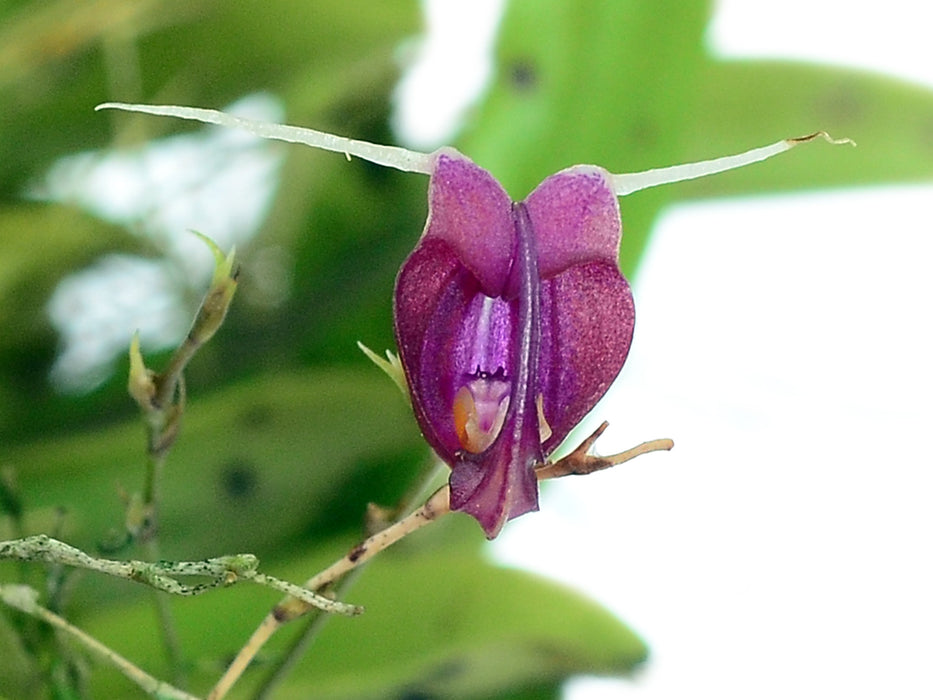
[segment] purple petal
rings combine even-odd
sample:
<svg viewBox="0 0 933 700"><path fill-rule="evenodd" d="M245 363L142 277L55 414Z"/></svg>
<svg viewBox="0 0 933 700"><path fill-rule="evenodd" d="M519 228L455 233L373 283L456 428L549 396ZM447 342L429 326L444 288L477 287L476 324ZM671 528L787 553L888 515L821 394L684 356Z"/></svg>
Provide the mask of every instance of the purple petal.
<svg viewBox="0 0 933 700"><path fill-rule="evenodd" d="M395 330L401 359L407 376L415 414L426 440L445 462L453 464L464 449L455 429L453 406L456 394L471 376L481 372L491 375L500 374L511 378L517 373L513 339L518 309L517 303L484 296L474 275L461 265L446 241L436 238L423 241L404 264L396 282L395 305Z"/></svg>
<svg viewBox="0 0 933 700"><path fill-rule="evenodd" d="M512 202L505 190L489 173L453 149L443 149L438 153L429 188L429 219L422 239L438 238L447 242L465 267L476 277L486 295L491 297L500 296L508 279L515 242L511 210Z"/></svg>
<svg viewBox="0 0 933 700"><path fill-rule="evenodd" d="M451 397L453 393L453 377L458 370L451 365L452 353L450 348L456 341L463 314L479 284L474 279L470 285L470 278L448 243L439 239L423 241L403 265L397 279L394 300L395 333L401 359L408 379L414 412L426 440L445 462L452 463L460 447L451 417ZM426 348L426 338L430 332L431 344Z"/></svg>
<svg viewBox="0 0 933 700"><path fill-rule="evenodd" d="M542 283L542 335L538 369L539 388L543 397L544 415L553 433L543 444L544 454L550 454L593 407L609 387L623 366L631 344L634 326L634 302L629 285L619 272L615 264L595 262L572 267Z"/></svg>
<svg viewBox="0 0 933 700"><path fill-rule="evenodd" d="M607 172L595 166L576 166L559 172L547 178L529 195L525 201L535 232L538 251L539 272L542 279L547 279L574 265L594 261L616 264L621 236L621 222L617 198L610 186Z"/></svg>
<svg viewBox="0 0 933 700"><path fill-rule="evenodd" d="M634 325L634 305L630 287L617 268L618 248L622 233L618 201L603 170L594 166L575 166L548 177L527 197L526 206L535 231L542 286L542 340L539 364L539 387L543 397L544 415L553 433L543 444L546 455L557 446L603 395L624 364L631 342Z"/></svg>
<svg viewBox="0 0 933 700"><path fill-rule="evenodd" d="M537 479L532 468L525 466L511 454L512 444L500 439L484 456L482 462L463 460L453 465L449 481L451 492L450 500L452 509L464 512L474 517L483 528L488 539L495 538L507 520L538 510L538 496Z"/></svg>

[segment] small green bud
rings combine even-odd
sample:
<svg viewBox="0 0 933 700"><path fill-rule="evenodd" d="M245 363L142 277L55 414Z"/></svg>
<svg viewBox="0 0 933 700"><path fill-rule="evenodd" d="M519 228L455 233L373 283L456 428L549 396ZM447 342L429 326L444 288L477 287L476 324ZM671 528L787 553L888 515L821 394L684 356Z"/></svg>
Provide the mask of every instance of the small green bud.
<svg viewBox="0 0 933 700"><path fill-rule="evenodd" d="M358 340L357 344L361 351L375 364L384 372L388 375L406 397L409 396L407 380L402 366L398 356L393 353L389 350L386 350L386 359L381 358L373 351Z"/></svg>
<svg viewBox="0 0 933 700"><path fill-rule="evenodd" d="M209 238L198 232L191 231L208 245L215 257L215 268L210 287L202 303L189 334L190 340L199 346L208 341L222 324L233 298L237 285L238 270L234 267L235 246L226 257L218 246Z"/></svg>
<svg viewBox="0 0 933 700"><path fill-rule="evenodd" d="M144 411L152 410L156 394L155 375L152 371L146 368L140 349L139 335L137 331L133 336L129 350L130 369L127 388L129 393Z"/></svg>

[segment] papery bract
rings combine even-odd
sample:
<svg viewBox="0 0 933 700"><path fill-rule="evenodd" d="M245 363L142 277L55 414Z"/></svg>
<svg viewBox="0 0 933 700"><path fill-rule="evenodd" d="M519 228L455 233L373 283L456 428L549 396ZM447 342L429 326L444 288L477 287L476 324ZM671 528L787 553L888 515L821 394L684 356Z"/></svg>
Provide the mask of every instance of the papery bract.
<svg viewBox="0 0 933 700"><path fill-rule="evenodd" d="M577 166L548 177L522 202L514 203L490 174L450 148L437 153L429 190L429 219L420 242L399 273L395 295L395 326L400 355L407 374L415 413L427 441L451 467L451 507L474 515L490 538L496 535L506 520L538 508L535 470L602 396L623 365L629 349L635 321L631 290L616 265L621 228L618 204L607 173L596 167Z"/></svg>

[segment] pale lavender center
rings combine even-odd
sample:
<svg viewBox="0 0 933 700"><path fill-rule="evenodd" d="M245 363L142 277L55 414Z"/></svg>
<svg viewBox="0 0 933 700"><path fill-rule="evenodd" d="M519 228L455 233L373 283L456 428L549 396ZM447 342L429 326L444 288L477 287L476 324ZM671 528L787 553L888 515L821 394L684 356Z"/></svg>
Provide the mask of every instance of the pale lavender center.
<svg viewBox="0 0 933 700"><path fill-rule="evenodd" d="M509 303L500 298L489 297L479 291L471 302L462 327L464 355L458 365L466 369L468 374L475 375L479 373L511 375L513 371L510 349L513 324L513 313Z"/></svg>
<svg viewBox="0 0 933 700"><path fill-rule="evenodd" d="M490 297L479 291L471 300L459 330L460 336L455 344L457 357L453 365L455 374L448 389L453 421L461 446L471 453L480 453L490 446L501 430L509 403L514 369L514 359L510 351L514 324L514 310L512 305L500 298Z"/></svg>

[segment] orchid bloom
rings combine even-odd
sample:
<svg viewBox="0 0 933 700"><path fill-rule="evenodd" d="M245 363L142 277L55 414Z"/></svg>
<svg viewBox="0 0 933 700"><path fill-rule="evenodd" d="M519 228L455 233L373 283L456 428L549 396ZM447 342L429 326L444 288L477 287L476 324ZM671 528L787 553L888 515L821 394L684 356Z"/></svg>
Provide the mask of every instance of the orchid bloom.
<svg viewBox="0 0 933 700"><path fill-rule="evenodd" d="M820 136L830 139L823 132L783 141L734 156L631 174L612 174L596 166L575 166L551 175L521 202L514 202L491 175L451 147L426 154L349 139L304 128L256 122L205 109L108 103L100 106L189 119L245 129L258 135L343 153L397 169L430 175L429 217L420 241L398 274L395 293L395 333L415 415L426 440L450 468L450 508L473 515L490 539L497 535L506 521L538 508L537 469L604 394L625 363L634 329L634 306L630 287L616 265L622 229L617 197L646 187L704 176L760 161Z"/></svg>
<svg viewBox="0 0 933 700"><path fill-rule="evenodd" d="M631 290L616 266L621 230L618 202L605 171L582 165L550 176L522 202L514 203L491 175L455 151L446 148L436 154L429 189L429 217L422 239L399 273L395 296L395 330L416 416L427 441L450 467L451 508L474 516L490 538L496 535L506 520L538 508L535 470L604 394L626 360L635 323Z"/></svg>

